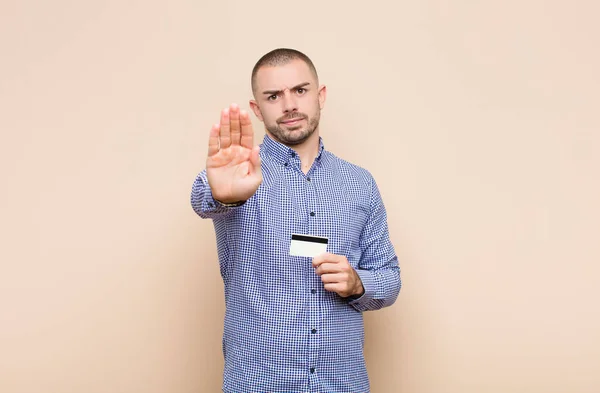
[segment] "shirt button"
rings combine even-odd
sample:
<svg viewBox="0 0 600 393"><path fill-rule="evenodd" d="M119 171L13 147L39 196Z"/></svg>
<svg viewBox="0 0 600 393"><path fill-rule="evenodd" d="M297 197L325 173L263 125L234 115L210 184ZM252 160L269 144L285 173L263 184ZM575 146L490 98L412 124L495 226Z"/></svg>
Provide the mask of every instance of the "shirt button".
<svg viewBox="0 0 600 393"><path fill-rule="evenodd" d="M284 166L287 167L288 165L287 161L285 164L284 162Z"/></svg>
<svg viewBox="0 0 600 393"><path fill-rule="evenodd" d="M313 217L315 216L315 212L310 212L310 216L314 216Z"/></svg>
<svg viewBox="0 0 600 393"><path fill-rule="evenodd" d="M316 334L317 330L313 328L311 331L312 334Z"/></svg>
<svg viewBox="0 0 600 393"><path fill-rule="evenodd" d="M311 366L310 371L311 374L315 372L315 368L313 366L312 368Z"/></svg>
<svg viewBox="0 0 600 393"><path fill-rule="evenodd" d="M209 207L213 208L214 206L215 205L211 202L208 203Z"/></svg>
<svg viewBox="0 0 600 393"><path fill-rule="evenodd" d="M307 181L309 181L310 183L311 179L310 177L309 177L307 177Z"/></svg>
<svg viewBox="0 0 600 393"><path fill-rule="evenodd" d="M316 293L316 290L315 289L311 289L311 293L314 294Z"/></svg>

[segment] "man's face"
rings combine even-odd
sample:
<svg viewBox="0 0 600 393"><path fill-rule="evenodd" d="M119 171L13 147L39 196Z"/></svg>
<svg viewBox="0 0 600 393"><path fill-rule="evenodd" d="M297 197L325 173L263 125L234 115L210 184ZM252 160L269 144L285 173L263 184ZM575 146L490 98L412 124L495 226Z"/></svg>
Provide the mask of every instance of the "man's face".
<svg viewBox="0 0 600 393"><path fill-rule="evenodd" d="M277 140L286 145L297 145L307 140L318 128L320 117L320 111L324 105L326 90L324 86L319 87L315 76L305 62L301 60L294 60L284 65L271 67L261 67L256 75L256 87L254 93L255 99L249 103L259 119L263 121L268 132Z"/></svg>

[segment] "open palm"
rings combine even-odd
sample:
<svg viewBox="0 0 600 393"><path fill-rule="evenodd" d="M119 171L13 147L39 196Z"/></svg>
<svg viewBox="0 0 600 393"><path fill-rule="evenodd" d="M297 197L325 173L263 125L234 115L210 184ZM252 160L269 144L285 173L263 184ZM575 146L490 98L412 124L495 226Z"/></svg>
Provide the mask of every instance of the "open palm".
<svg viewBox="0 0 600 393"><path fill-rule="evenodd" d="M208 180L214 199L224 203L230 203L244 201L250 198L255 193L262 181L261 165L259 154L259 147L253 145L254 133L247 111L241 111L237 105L233 104L229 108L222 111L220 123L213 126L210 132L208 156L206 166Z"/></svg>

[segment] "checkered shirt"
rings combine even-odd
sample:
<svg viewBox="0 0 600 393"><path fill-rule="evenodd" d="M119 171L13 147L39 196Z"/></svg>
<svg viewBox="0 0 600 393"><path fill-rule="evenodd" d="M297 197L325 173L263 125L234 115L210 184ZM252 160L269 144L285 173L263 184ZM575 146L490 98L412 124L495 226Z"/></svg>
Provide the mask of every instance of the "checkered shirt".
<svg viewBox="0 0 600 393"><path fill-rule="evenodd" d="M263 181L254 195L240 207L224 207L214 200L204 170L198 174L192 186L191 205L199 217L213 219L226 306L223 339L224 370L223 391L227 393L284 392L358 393L369 392L369 382L363 353L364 337L363 312L389 306L395 302L401 287L400 271L397 257L389 237L386 212L377 184L367 170L339 158L325 149L322 138L318 155L307 175L302 172L300 159L293 150L265 135L260 150L262 165ZM328 237L327 252L345 256L361 278L365 293L357 298L345 298L325 290L308 257L290 256L291 233Z"/></svg>

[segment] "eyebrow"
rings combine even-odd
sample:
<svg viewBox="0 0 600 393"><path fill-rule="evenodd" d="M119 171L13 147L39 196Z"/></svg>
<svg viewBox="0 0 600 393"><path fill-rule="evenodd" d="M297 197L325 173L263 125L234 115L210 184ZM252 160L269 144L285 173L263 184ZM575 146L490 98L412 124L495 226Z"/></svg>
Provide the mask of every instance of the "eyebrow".
<svg viewBox="0 0 600 393"><path fill-rule="evenodd" d="M282 90L266 90L268 91L263 91L263 94L268 95L272 95L277 94L282 92ZM293 87L289 90L294 90L310 85L310 82L306 82L301 84L300 84Z"/></svg>

